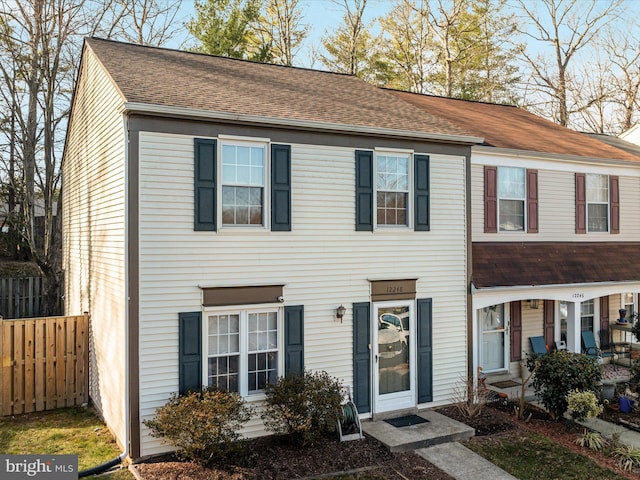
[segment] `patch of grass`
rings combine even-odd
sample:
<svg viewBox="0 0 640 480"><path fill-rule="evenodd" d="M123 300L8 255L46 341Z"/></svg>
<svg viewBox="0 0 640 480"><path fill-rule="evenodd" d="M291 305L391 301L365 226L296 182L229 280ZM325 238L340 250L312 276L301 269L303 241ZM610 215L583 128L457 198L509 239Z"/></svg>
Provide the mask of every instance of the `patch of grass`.
<svg viewBox="0 0 640 480"><path fill-rule="evenodd" d="M615 480L619 478L617 474L610 470L601 467L587 457L580 455L561 445L557 444L543 436L533 433L523 432L517 435L506 436L499 438L487 438L480 442L474 441L467 442L466 446L517 478L521 480L538 480L544 478L559 480Z"/></svg>
<svg viewBox="0 0 640 480"><path fill-rule="evenodd" d="M108 429L92 410L87 408L66 408L45 412L41 412L11 417L0 418L0 453L9 454L77 454L80 471L103 463L116 457L121 453ZM120 480L132 478L130 473L125 471L126 476L114 476L106 477L115 480Z"/></svg>

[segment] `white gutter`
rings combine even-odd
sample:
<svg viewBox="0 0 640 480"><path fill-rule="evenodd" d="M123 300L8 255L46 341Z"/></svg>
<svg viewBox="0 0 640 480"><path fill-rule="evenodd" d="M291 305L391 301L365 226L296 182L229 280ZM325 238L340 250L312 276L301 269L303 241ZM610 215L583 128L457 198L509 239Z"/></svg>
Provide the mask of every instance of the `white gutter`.
<svg viewBox="0 0 640 480"><path fill-rule="evenodd" d="M416 131L336 123L323 122L310 120L272 117L205 110L131 102L124 102L124 112L143 113L163 116L200 118L210 120L216 120L230 122L274 125L307 130L344 132L427 140L446 141L445 142L475 144L481 143L485 140L480 137L460 135L439 134Z"/></svg>
<svg viewBox="0 0 640 480"><path fill-rule="evenodd" d="M587 157L583 156L541 152L531 151L525 150L493 147L482 145L474 145L472 148L472 160L473 158L473 153L482 153L519 158L525 158L531 160L549 160L574 163L580 163L584 165L585 161L599 163L606 165L627 165L636 169L640 163L640 157L637 162L630 160L595 157Z"/></svg>
<svg viewBox="0 0 640 480"><path fill-rule="evenodd" d="M130 201L128 171L129 173L129 145L130 141L128 115L123 114L123 123L125 143L124 168L125 176L125 237L126 241L125 246L125 346L125 376L124 380L125 390L124 400L125 424L125 441L124 452L119 456L124 460L129 454L131 439L131 422L130 399L130 337L129 333L130 319L130 299L129 290L130 286L129 277L130 273L129 262L129 235L130 231L129 226L129 210L128 206Z"/></svg>
<svg viewBox="0 0 640 480"><path fill-rule="evenodd" d="M478 293L488 293L504 291L521 290L527 290L525 289L533 290L545 288L570 288L601 287L614 286L628 284L638 284L640 280L627 280L623 281L614 281L600 282L582 283L560 284L528 285L504 286L485 287L477 288L472 281L470 288L471 295Z"/></svg>

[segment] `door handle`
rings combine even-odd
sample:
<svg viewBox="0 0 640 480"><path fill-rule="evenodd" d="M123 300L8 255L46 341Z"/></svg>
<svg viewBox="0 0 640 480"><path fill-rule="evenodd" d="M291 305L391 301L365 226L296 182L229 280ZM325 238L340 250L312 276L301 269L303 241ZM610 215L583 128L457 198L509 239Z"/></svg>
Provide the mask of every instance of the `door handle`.
<svg viewBox="0 0 640 480"><path fill-rule="evenodd" d="M376 354L374 356L376 364L378 361L378 355Z"/></svg>

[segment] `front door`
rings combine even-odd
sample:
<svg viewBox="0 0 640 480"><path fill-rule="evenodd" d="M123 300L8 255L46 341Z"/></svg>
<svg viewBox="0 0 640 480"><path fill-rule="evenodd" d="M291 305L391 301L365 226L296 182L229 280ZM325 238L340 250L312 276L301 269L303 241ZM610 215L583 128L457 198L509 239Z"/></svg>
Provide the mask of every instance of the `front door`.
<svg viewBox="0 0 640 480"><path fill-rule="evenodd" d="M492 372L497 372L508 368L508 349L509 343L507 321L505 314L505 305L501 304L483 308L480 311L480 326L482 346L480 363L485 373Z"/></svg>
<svg viewBox="0 0 640 480"><path fill-rule="evenodd" d="M373 321L372 330L373 334L374 390L374 412L383 412L414 407L416 403L415 386L415 333L413 306L412 302L395 301L375 303L373 310Z"/></svg>

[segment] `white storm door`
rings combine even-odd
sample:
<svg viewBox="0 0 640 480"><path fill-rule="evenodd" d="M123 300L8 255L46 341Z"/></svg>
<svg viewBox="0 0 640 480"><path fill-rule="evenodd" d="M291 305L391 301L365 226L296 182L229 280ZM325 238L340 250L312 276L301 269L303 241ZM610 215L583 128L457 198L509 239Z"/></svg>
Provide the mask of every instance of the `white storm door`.
<svg viewBox="0 0 640 480"><path fill-rule="evenodd" d="M374 303L373 308L372 328L373 340L373 359L374 412L378 413L415 407L416 403L415 352L415 322L413 302L395 301Z"/></svg>
<svg viewBox="0 0 640 480"><path fill-rule="evenodd" d="M479 316L482 346L480 364L485 373L502 371L508 369L509 348L508 325L505 313L505 304L500 304L483 308L479 310Z"/></svg>

